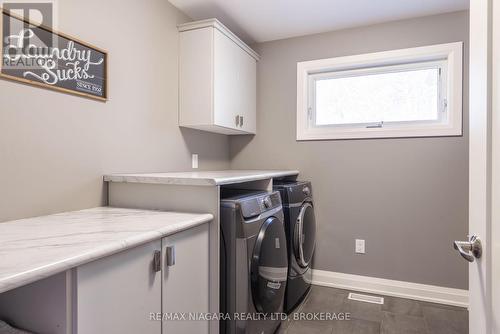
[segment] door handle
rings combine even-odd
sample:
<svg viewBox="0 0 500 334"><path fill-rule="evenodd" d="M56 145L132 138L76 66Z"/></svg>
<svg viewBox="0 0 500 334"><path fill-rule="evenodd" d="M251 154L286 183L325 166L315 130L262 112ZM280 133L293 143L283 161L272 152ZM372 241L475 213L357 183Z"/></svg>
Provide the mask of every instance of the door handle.
<svg viewBox="0 0 500 334"><path fill-rule="evenodd" d="M174 266L175 264L175 246L169 246L167 247L166 248L166 262L167 266Z"/></svg>
<svg viewBox="0 0 500 334"><path fill-rule="evenodd" d="M474 235L469 238L469 241L454 241L454 247L460 254L465 259L470 262L474 262L475 258L480 258L482 254L482 245L480 239Z"/></svg>
<svg viewBox="0 0 500 334"><path fill-rule="evenodd" d="M156 272L160 272L161 270L161 253L160 251L156 251L154 252L153 263L153 271Z"/></svg>

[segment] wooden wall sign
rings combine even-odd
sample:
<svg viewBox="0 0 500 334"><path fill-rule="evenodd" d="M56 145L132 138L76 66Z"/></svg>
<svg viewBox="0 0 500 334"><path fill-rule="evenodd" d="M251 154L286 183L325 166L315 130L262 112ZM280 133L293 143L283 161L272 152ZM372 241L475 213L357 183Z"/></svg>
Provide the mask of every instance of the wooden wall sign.
<svg viewBox="0 0 500 334"><path fill-rule="evenodd" d="M87 97L103 101L107 101L107 52L70 36L55 31L50 28L33 24L2 9L0 28L2 62L0 66L0 77Z"/></svg>

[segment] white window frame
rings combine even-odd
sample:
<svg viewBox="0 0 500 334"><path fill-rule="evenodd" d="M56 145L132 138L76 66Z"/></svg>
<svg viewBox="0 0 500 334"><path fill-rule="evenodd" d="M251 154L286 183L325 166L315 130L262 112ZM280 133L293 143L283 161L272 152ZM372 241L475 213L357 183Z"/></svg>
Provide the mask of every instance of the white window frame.
<svg viewBox="0 0 500 334"><path fill-rule="evenodd" d="M446 136L462 136L462 56L463 42L443 44L342 57L301 62L297 63L297 140L355 139L364 138L423 137ZM385 73L389 72L425 68L438 68L440 72L440 83L439 100L443 102L439 107L439 119L435 121L417 121L363 124L321 125L316 125L315 118L316 113L314 103L315 91L315 81L319 79L352 76L367 73Z"/></svg>

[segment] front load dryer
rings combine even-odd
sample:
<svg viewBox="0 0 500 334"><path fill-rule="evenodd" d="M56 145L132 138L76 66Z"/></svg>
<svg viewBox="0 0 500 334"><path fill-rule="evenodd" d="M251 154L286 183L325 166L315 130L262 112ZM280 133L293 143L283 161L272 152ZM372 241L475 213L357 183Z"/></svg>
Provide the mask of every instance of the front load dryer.
<svg viewBox="0 0 500 334"><path fill-rule="evenodd" d="M274 180L274 190L280 192L282 200L285 219L285 227L288 244L289 264L288 279L286 288L284 309L287 314L291 313L302 301L305 297L310 289L312 276L311 267L311 263L315 249L316 235L316 226L311 183L304 181L296 181Z"/></svg>
<svg viewBox="0 0 500 334"><path fill-rule="evenodd" d="M280 324L286 285L288 266L287 250L283 219L284 219L279 192L245 191L230 189L222 189L220 216L221 228L220 271L220 301L221 313L229 315L229 319L221 319L220 326L220 332L226 334L274 334Z"/></svg>

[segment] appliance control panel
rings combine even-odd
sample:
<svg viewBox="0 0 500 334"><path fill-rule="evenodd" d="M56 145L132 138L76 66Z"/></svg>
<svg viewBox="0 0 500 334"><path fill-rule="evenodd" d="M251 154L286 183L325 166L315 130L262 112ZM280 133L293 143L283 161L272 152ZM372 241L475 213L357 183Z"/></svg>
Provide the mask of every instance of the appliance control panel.
<svg viewBox="0 0 500 334"><path fill-rule="evenodd" d="M268 209L272 207L272 202L269 196L267 196L262 199L262 204L264 208Z"/></svg>
<svg viewBox="0 0 500 334"><path fill-rule="evenodd" d="M279 192L276 191L271 193L262 193L255 196L252 196L240 202L243 217L247 218L256 216L265 212L273 209L281 205L281 198Z"/></svg>
<svg viewBox="0 0 500 334"><path fill-rule="evenodd" d="M259 204L261 212L261 213L269 210L281 205L281 200L278 192L273 192L259 198Z"/></svg>

